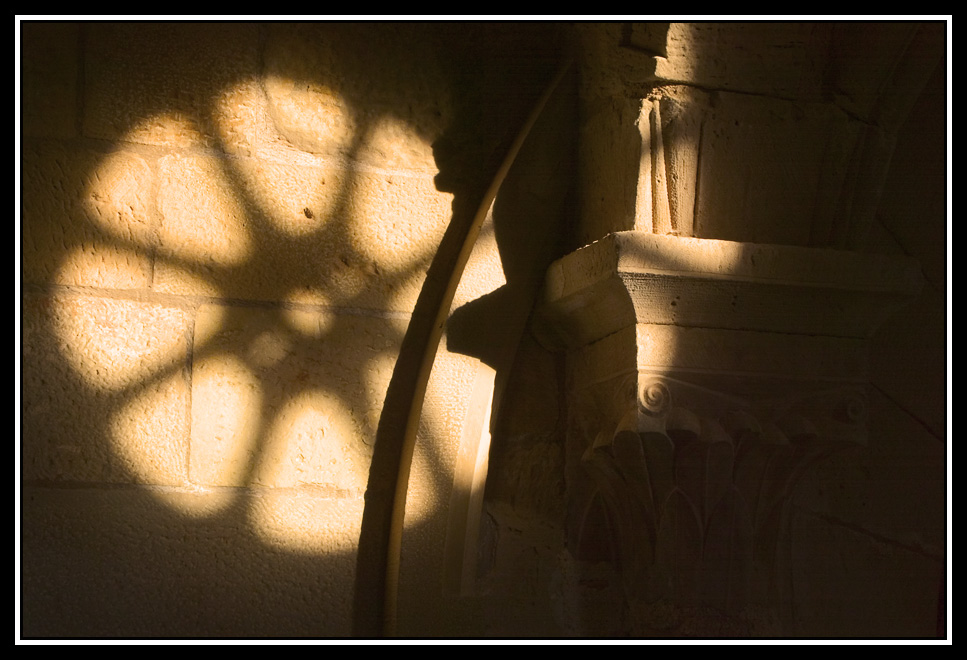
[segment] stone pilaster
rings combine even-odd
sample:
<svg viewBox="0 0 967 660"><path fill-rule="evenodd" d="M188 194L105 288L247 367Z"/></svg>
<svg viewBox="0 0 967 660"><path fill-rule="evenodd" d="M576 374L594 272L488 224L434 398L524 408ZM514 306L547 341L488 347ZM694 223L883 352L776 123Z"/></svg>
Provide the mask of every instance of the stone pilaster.
<svg viewBox="0 0 967 660"><path fill-rule="evenodd" d="M581 49L581 141L579 161L582 185L579 238L587 244L611 232L630 230L758 243L861 249L867 242L899 130L944 53L942 23L713 22L709 23L641 23L581 25L577 32Z"/></svg>

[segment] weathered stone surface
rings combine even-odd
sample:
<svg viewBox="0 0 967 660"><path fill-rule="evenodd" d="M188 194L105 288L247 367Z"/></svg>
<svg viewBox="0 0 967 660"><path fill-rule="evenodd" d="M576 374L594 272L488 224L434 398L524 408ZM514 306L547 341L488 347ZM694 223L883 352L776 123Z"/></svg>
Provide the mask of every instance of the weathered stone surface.
<svg viewBox="0 0 967 660"><path fill-rule="evenodd" d="M940 561L943 557L946 540L945 501L946 497L944 445L916 420L874 389L869 398L870 437L867 449L833 457L807 474L795 495L798 507L882 539L890 539L902 547L916 551Z"/></svg>
<svg viewBox="0 0 967 660"><path fill-rule="evenodd" d="M540 314L548 323L545 341L581 346L637 323L865 338L870 336L886 315L918 292L923 280L914 261L907 259L805 248L657 235L644 232L618 232L558 260L549 267Z"/></svg>
<svg viewBox="0 0 967 660"><path fill-rule="evenodd" d="M585 98L581 151L583 176L588 188L582 211L582 230L588 242L615 230L636 229L653 233L765 243L830 247L855 246L862 240L878 200L893 143L891 134L854 120L833 105L726 92L675 84L649 88L636 119L630 109L640 104L623 98Z"/></svg>
<svg viewBox="0 0 967 660"><path fill-rule="evenodd" d="M103 482L178 485L186 483L189 391L186 370L189 318L186 310L159 304L85 297L36 295L25 297L23 312L23 423L24 441L23 468L25 480Z"/></svg>
<svg viewBox="0 0 967 660"><path fill-rule="evenodd" d="M442 351L437 355L428 384L410 477L406 513L409 526L429 519L445 529L446 512L453 485L451 476L461 448L460 443L465 437L464 423L468 405L474 393L473 387L479 362L467 356ZM445 536L444 532L430 545L426 541L435 537L427 535L422 543L417 542L415 556L440 553L444 549L436 544Z"/></svg>
<svg viewBox="0 0 967 660"><path fill-rule="evenodd" d="M26 488L23 495L21 583L23 594L20 611L24 636L153 638L158 637L336 637L349 635L355 562L354 552L363 502L358 499L336 499L300 490L238 493L128 488L107 490ZM236 503L226 509L221 502L227 497ZM202 515L185 515L184 511L206 512Z"/></svg>
<svg viewBox="0 0 967 660"><path fill-rule="evenodd" d="M280 487L308 484L355 492L365 489L376 423L403 329L401 322L365 316L337 315L311 310L205 306L199 310L195 328L192 380L191 482L202 485L233 486L263 485Z"/></svg>
<svg viewBox="0 0 967 660"><path fill-rule="evenodd" d="M690 23L674 22L667 24L663 56L656 58L655 75L656 79L680 82L713 89L724 89L779 97L817 99L823 91L824 58L829 41L830 25L816 22L730 22L726 23L704 22ZM631 24L630 43L639 47L646 43L647 25Z"/></svg>
<svg viewBox="0 0 967 660"><path fill-rule="evenodd" d="M582 231L588 243L610 232L630 229L722 239L856 249L863 244L881 197L896 136L943 55L943 35L940 23L708 23L639 23L578 26L585 70L582 82L582 166L588 186L582 211ZM626 107L635 99L647 99L636 122L641 142L635 137ZM629 219L632 171L638 170L635 221Z"/></svg>
<svg viewBox="0 0 967 660"><path fill-rule="evenodd" d="M405 507L405 521L400 550L398 632L405 635L437 635L471 613L467 606L456 603L449 604L440 598L472 593L475 576L476 535L480 522L483 490L487 476L495 370L476 356L459 353L450 344L454 311L491 293L505 283L491 215L484 222L453 295L448 333L439 340L427 382L408 478ZM481 328L463 328L464 333L477 333Z"/></svg>
<svg viewBox="0 0 967 660"><path fill-rule="evenodd" d="M347 158L389 169L434 170L432 144L447 125L450 100L433 45L432 32L420 24L313 24L273 24L267 28L263 74L269 114L279 135L298 149L329 157ZM375 42L381 44L379 49L368 46Z"/></svg>
<svg viewBox="0 0 967 660"><path fill-rule="evenodd" d="M91 137L169 147L218 146L230 151L237 146L225 142L215 127L225 122L227 114L248 112L244 106L237 109L230 104L219 102L223 94L231 94L234 86L256 76L259 26L252 23L108 23L91 24L86 40L84 134Z"/></svg>
<svg viewBox="0 0 967 660"><path fill-rule="evenodd" d="M359 173L261 161L174 155L164 157L160 164L159 208L161 215L159 255L154 280L157 290L169 293L300 302L346 307L408 311L414 304L428 264L449 218L449 197L434 190L430 176L413 177L391 174Z"/></svg>
<svg viewBox="0 0 967 660"><path fill-rule="evenodd" d="M520 178L506 182L494 212L505 224L480 239L487 252L466 270L428 392L409 487L402 571L402 631L451 635L670 634L930 634L944 540L942 342L945 261L939 253L937 169L915 169L943 152L942 74L932 81L934 114L915 107L896 144L907 154L886 179L893 137L931 63L931 41L907 24L829 26L815 23L615 24L583 26L591 35L577 52L583 80L581 175L568 179L573 155L560 147L577 126L572 117L555 124ZM403 331L451 212L474 196L492 149L528 108L559 57L553 25L469 24L35 23L23 28L22 308L23 633L44 636L332 636L349 634L356 555L372 442ZM577 248L618 229L817 246L858 247L921 259L930 290L872 342L873 397L834 412L871 425L862 462L831 461L794 490L794 573L784 631L769 608L731 620L707 608L630 600L614 568L558 554L564 405L546 352L524 347L522 376L505 390L504 444L491 456L490 511L479 547L455 524L485 470L486 361L508 356L498 285L518 284L538 261L528 236ZM803 263L783 248L715 249L698 240L679 253L648 245L646 271L597 281L594 258L569 282L594 289L567 302L593 308L581 330L608 336L574 358L568 385L597 387L587 401L571 398L568 462L579 461L590 446L615 449L620 470L635 464L631 429L651 428L662 400L658 375L687 380L670 434L716 446L682 459L700 471L724 465L726 439L807 442L825 428L798 416L787 427L760 416L713 417L746 394L775 398L800 380L849 380L866 369L863 338L815 336L860 310L849 294L826 296L842 283L875 297L898 282L888 268L864 274L832 258ZM711 523L697 535L679 519L663 528L691 556L703 533L714 551L744 539L719 523L740 511L721 474L712 479L683 478L683 489ZM899 240L887 248L864 237L885 180L881 227ZM808 307L780 293L789 282L806 281ZM641 305L622 318L609 313L630 291ZM712 557L711 584L726 585L722 551ZM698 272L703 284L676 289L678 275ZM767 317L781 320L773 334L755 329ZM758 564L750 585L771 584ZM764 490L790 494L778 476ZM596 548L598 558L610 558L614 543ZM748 296L761 283L776 296ZM464 582L467 567L489 570ZM683 494L670 508L689 513Z"/></svg>
<svg viewBox="0 0 967 660"><path fill-rule="evenodd" d="M788 552L794 546L796 570L807 571L844 547L815 550L791 537L787 524L794 501L854 530L921 554L940 565L939 519L922 526L897 514L887 486L911 450L883 451L881 436L902 434L877 407L879 426L868 428L867 384L869 339L886 315L920 291L920 269L909 259L805 248L624 232L613 234L552 264L546 280L544 317L558 328L561 344L569 349L568 433L565 456L568 549L580 561L613 561L624 591L615 602L646 614L654 604L714 608L695 619L695 634L746 636L764 615L788 633L797 629ZM939 476L939 452L912 480ZM619 625L635 630L655 630L654 622L630 620ZM880 610L861 625L881 625L892 615ZM932 512L943 511L939 488L928 506ZM919 574L916 589L936 592ZM856 460L869 442L868 463ZM856 476L866 468L873 474L867 481ZM853 572L851 580L873 579ZM832 582L824 588L836 597Z"/></svg>
<svg viewBox="0 0 967 660"><path fill-rule="evenodd" d="M647 130L647 123L640 124L642 102L631 99L594 97L582 100L582 115L579 146L579 172L586 193L580 197L581 208L580 212L581 222L578 238L579 244L586 245L612 232L645 228L637 226L636 222L645 222L646 210L639 198L644 197L650 210L651 189L640 190L640 186L651 183L651 157L648 144L643 144L642 130Z"/></svg>
<svg viewBox="0 0 967 660"><path fill-rule="evenodd" d="M867 374L867 347L864 340L853 338L841 338L818 335L782 335L766 332L696 328L684 328L667 325L641 325L636 326L637 360L639 369L668 367L685 370L711 369L745 375L780 376L795 374L799 376L818 379L861 379Z"/></svg>
<svg viewBox="0 0 967 660"><path fill-rule="evenodd" d="M78 100L78 57L80 26L76 24L51 22L21 23L20 42L21 86L20 91L22 136L54 138L68 138L76 135Z"/></svg>
<svg viewBox="0 0 967 660"><path fill-rule="evenodd" d="M159 254L168 259L207 266L227 268L250 259L254 251L248 214L245 207L246 191L238 189L225 171L224 161L190 156L166 156L159 162L159 211L161 216ZM159 263L158 289L170 293L184 293L165 286L164 266Z"/></svg>
<svg viewBox="0 0 967 660"><path fill-rule="evenodd" d="M790 547L793 570L788 614L792 619L792 635L843 638L928 638L936 636L938 592L944 569L941 561L831 521L804 513L795 516Z"/></svg>
<svg viewBox="0 0 967 660"><path fill-rule="evenodd" d="M643 31L639 31L641 45L633 47L628 38L630 24L594 22L590 23L579 23L574 26L574 38L581 55L579 62L584 93L591 97L643 97L642 91L653 85L656 63L655 50L663 47L669 23L653 23Z"/></svg>
<svg viewBox="0 0 967 660"><path fill-rule="evenodd" d="M23 187L22 254L24 283L81 285L124 289L145 288L149 282L150 253L154 240L153 204L151 194L154 176L150 163L137 154L123 150L104 154L47 144L25 144L23 152L22 183Z"/></svg>
<svg viewBox="0 0 967 660"><path fill-rule="evenodd" d="M846 115L818 104L798 104L783 100L724 93L717 95L703 125L697 177L698 198L695 204L694 236L773 244L810 245L814 217L827 222L829 212L825 200L836 199L844 193L847 157L854 149ZM672 144L667 149L683 149L680 145ZM834 222L848 219L834 216Z"/></svg>
<svg viewBox="0 0 967 660"><path fill-rule="evenodd" d="M708 95L699 90L684 86L669 86L652 95L643 105L639 125L648 127L646 146L650 159L650 173L642 172L642 179L649 177L650 191L645 191L644 202L639 204L637 225L642 229L661 234L672 233L682 236L696 235L694 226L696 219L695 207L699 173L698 164L701 153L703 124L709 103Z"/></svg>

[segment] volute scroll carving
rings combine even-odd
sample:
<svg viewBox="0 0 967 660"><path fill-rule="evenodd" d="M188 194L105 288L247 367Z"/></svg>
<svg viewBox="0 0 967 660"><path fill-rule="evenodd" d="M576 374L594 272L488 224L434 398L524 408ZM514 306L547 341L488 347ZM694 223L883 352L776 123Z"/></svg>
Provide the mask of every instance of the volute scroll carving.
<svg viewBox="0 0 967 660"><path fill-rule="evenodd" d="M670 405L670 394L667 387L659 380L644 381L639 387L638 392L638 402L639 410L647 414L654 416L658 416L666 413Z"/></svg>

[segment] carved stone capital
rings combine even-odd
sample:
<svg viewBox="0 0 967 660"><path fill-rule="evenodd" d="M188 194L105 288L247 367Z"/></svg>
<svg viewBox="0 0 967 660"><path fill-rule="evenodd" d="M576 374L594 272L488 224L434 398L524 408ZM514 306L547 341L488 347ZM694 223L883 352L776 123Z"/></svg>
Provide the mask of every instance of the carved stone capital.
<svg viewBox="0 0 967 660"><path fill-rule="evenodd" d="M556 262L550 269L538 326L544 342L568 350L569 426L566 452L569 508L569 552L579 560L612 562L631 610L651 611L658 601L734 614L752 607L770 607L782 599L782 546L789 496L803 471L832 453L866 443L867 342L879 323L920 289L920 268L911 260L798 247L759 245L628 232L611 235Z"/></svg>

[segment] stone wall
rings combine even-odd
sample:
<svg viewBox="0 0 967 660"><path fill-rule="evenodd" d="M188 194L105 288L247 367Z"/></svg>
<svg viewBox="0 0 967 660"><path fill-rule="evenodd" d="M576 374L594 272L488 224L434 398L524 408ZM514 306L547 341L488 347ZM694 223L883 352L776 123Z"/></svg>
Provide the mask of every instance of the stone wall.
<svg viewBox="0 0 967 660"><path fill-rule="evenodd" d="M23 626L27 635L344 635L349 633L357 540L375 430L389 376L427 267L449 221L454 194L437 186L433 144L453 120L448 75L424 29L408 25L98 24L27 23L22 26L22 342Z"/></svg>

